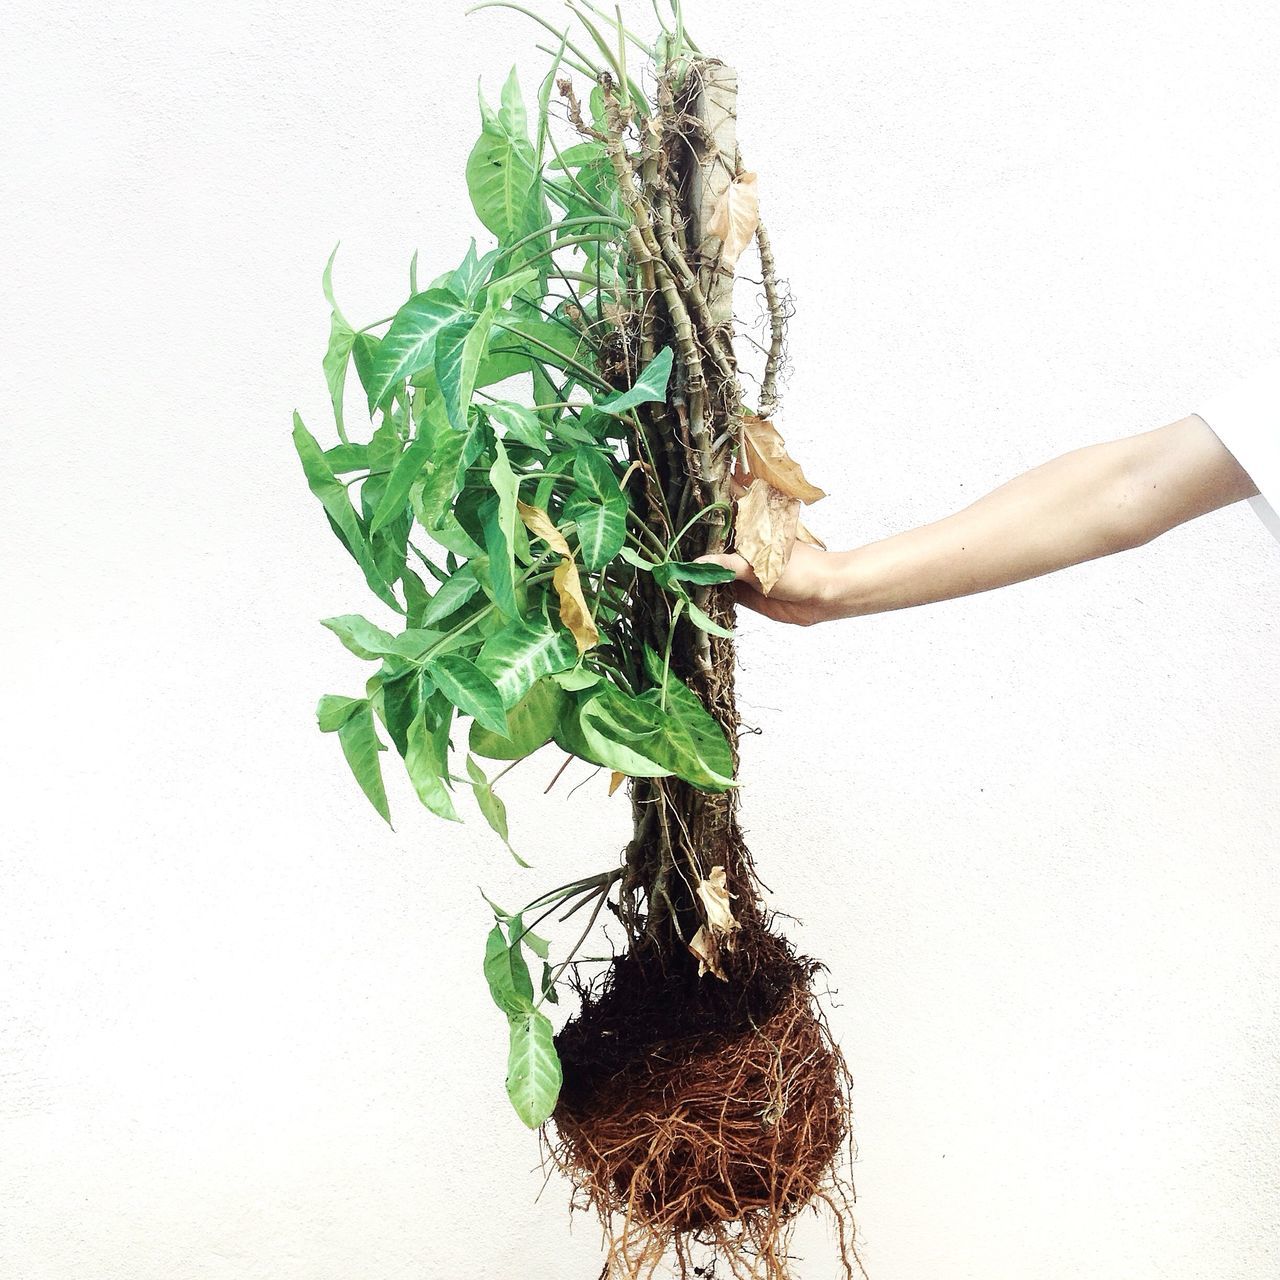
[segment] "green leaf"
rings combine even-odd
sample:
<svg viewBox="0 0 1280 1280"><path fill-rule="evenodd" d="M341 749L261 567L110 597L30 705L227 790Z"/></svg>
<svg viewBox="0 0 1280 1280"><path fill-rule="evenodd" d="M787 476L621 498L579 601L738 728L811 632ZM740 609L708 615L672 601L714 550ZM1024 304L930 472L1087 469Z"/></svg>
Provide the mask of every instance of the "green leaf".
<svg viewBox="0 0 1280 1280"><path fill-rule="evenodd" d="M541 367L544 363L563 371L572 371L575 364L590 367L594 357L591 345L584 336L564 324L546 320L540 313L526 314L505 313L495 318L491 346L496 347L513 347L528 353L529 361L525 368Z"/></svg>
<svg viewBox="0 0 1280 1280"><path fill-rule="evenodd" d="M435 439L431 470L423 486L416 512L425 529L434 529L444 514L451 507L465 476L465 459L468 437L450 428L438 433Z"/></svg>
<svg viewBox="0 0 1280 1280"><path fill-rule="evenodd" d="M480 584L470 567L460 570L445 580L423 610L421 622L424 626L442 621L450 616L469 601L479 589Z"/></svg>
<svg viewBox="0 0 1280 1280"><path fill-rule="evenodd" d="M528 121L520 89L516 67L513 66L503 87L500 99L501 106L500 119L508 132L517 136L528 136Z"/></svg>
<svg viewBox="0 0 1280 1280"><path fill-rule="evenodd" d="M477 386L484 387L528 371L534 374L536 395L539 402L560 399L542 376L543 385L536 385L545 365L562 371L572 371L575 364L591 367L595 359L593 348L583 336L565 325L545 320L539 315L518 315L511 312L503 312L495 317L486 354L477 373Z"/></svg>
<svg viewBox="0 0 1280 1280"><path fill-rule="evenodd" d="M446 512L431 528L431 535L434 540L457 556L467 560L481 558L485 555L483 547L475 542L468 532L451 513Z"/></svg>
<svg viewBox="0 0 1280 1280"><path fill-rule="evenodd" d="M506 1086L508 1095L517 1114L526 1126L535 1130L549 1119L555 1108L562 1082L562 1070L555 1047L552 1023L540 1011L532 1010L509 1015L510 1037Z"/></svg>
<svg viewBox="0 0 1280 1280"><path fill-rule="evenodd" d="M644 402L664 401L673 363L673 349L665 346L645 368L629 390L621 392L595 403L596 409L617 417Z"/></svg>
<svg viewBox="0 0 1280 1280"><path fill-rule="evenodd" d="M573 454L573 471L575 482L582 493L595 501L603 503L623 497L614 469L598 450L587 447L578 447Z"/></svg>
<svg viewBox="0 0 1280 1280"><path fill-rule="evenodd" d="M556 733L556 742L565 750L585 761L635 777L665 777L673 772L669 765L652 758L647 752L648 743L657 736L658 730L647 708L640 712L628 711L626 702L615 706L613 696L626 700L628 696L609 686L566 707Z"/></svg>
<svg viewBox="0 0 1280 1280"><path fill-rule="evenodd" d="M407 629L398 635L393 635L359 615L344 615L322 620L322 625L333 631L350 651L365 660L390 659L398 662L420 663L428 651L448 637L440 632L429 629Z"/></svg>
<svg viewBox="0 0 1280 1280"><path fill-rule="evenodd" d="M368 465L368 446L364 444L343 443L324 451L324 456L332 472L336 475L342 473L366 469Z"/></svg>
<svg viewBox="0 0 1280 1280"><path fill-rule="evenodd" d="M472 757L467 757L467 769L478 806L489 825L500 837L518 864L527 869L530 865L516 853L509 840L508 821L504 802L494 791L485 773ZM523 940L536 950L536 943L541 942L528 932Z"/></svg>
<svg viewBox="0 0 1280 1280"><path fill-rule="evenodd" d="M718 564L674 561L668 561L651 566L654 579L663 587L678 595L693 622L703 631L725 638L733 638L734 631L716 622L690 598L684 584L709 585L732 581L735 576L732 570ZM623 556L631 563L644 568L645 562L624 548Z"/></svg>
<svg viewBox="0 0 1280 1280"><path fill-rule="evenodd" d="M584 666L579 665L564 672L557 673L550 678L562 689L571 692L578 691L599 685L603 678L598 672Z"/></svg>
<svg viewBox="0 0 1280 1280"><path fill-rule="evenodd" d="M337 536L360 566L371 589L386 603L398 612L403 613L404 609L377 567L358 516L347 495L346 489L337 479L322 449L303 423L299 414L295 410L293 439L309 488L320 501Z"/></svg>
<svg viewBox="0 0 1280 1280"><path fill-rule="evenodd" d="M323 360L323 368L330 394L338 434L343 442L347 442L344 420L344 392L346 375L356 334L335 308L331 315L331 327L328 347Z"/></svg>
<svg viewBox="0 0 1280 1280"><path fill-rule="evenodd" d="M533 266L506 274L493 282L485 291L486 307L496 312L505 305L518 293L539 279L539 273Z"/></svg>
<svg viewBox="0 0 1280 1280"><path fill-rule="evenodd" d="M473 236L463 263L450 275L450 284L457 297L468 305L473 304L484 282L488 280L494 263L500 253L500 249L494 249L488 252L482 257L477 257L476 242Z"/></svg>
<svg viewBox="0 0 1280 1280"><path fill-rule="evenodd" d="M443 694L461 711L495 733L505 735L508 731L507 717L501 696L491 680L470 661L455 654L443 654L427 663L428 673Z"/></svg>
<svg viewBox="0 0 1280 1280"><path fill-rule="evenodd" d="M638 701L649 703L661 715L665 709L666 724L673 755L680 765L675 771L695 785L711 790L726 790L733 786L733 760L730 746L721 727L694 692L669 669L665 669L665 700L664 695L664 662L651 646L644 645L644 659L647 671L655 686L644 693Z"/></svg>
<svg viewBox="0 0 1280 1280"><path fill-rule="evenodd" d="M665 589L672 589L673 582L678 581L702 585L718 584L734 580L735 576L733 570L718 564L675 561L669 561L653 566L653 576Z"/></svg>
<svg viewBox="0 0 1280 1280"><path fill-rule="evenodd" d="M485 526L486 543L490 559L490 571L495 586L500 592L500 597L495 596L500 608L509 616L517 616L518 608L514 593L514 556L519 519L517 506L518 492L518 481L511 468L505 448L500 440L495 439L495 459L489 470L489 482L498 499L495 516L497 528L501 535L500 539L493 538L487 522Z"/></svg>
<svg viewBox="0 0 1280 1280"><path fill-rule="evenodd" d="M492 599L500 611L509 618L516 618L522 613L515 594L514 563L513 549L501 524L499 504L491 500L485 503L481 516L485 552L488 560L489 576L488 585Z"/></svg>
<svg viewBox="0 0 1280 1280"><path fill-rule="evenodd" d="M383 819L390 825L389 809L380 767L379 754L385 747L378 738L374 724L372 709L367 700L361 700L361 704L353 709L337 728L340 744L348 764L363 792Z"/></svg>
<svg viewBox="0 0 1280 1280"><path fill-rule="evenodd" d="M413 667L395 675L385 661L380 678L382 719L396 749L402 758L408 754L408 729L419 708L419 688L423 683L419 670Z"/></svg>
<svg viewBox="0 0 1280 1280"><path fill-rule="evenodd" d="M686 610L694 624L704 631L725 638L733 638L735 631L716 622L691 600L686 597L685 602Z"/></svg>
<svg viewBox="0 0 1280 1280"><path fill-rule="evenodd" d="M493 1001L504 1013L513 1016L532 1011L533 999L533 985L528 969L518 946L510 947L500 924L495 924L487 937L483 969Z"/></svg>
<svg viewBox="0 0 1280 1280"><path fill-rule="evenodd" d="M424 702L410 724L407 737L409 746L405 756L406 769L420 801L430 811L440 817L453 821L460 821L451 796L445 784L444 775L447 771L447 747L440 744L438 731L428 721L433 709L429 703Z"/></svg>
<svg viewBox="0 0 1280 1280"><path fill-rule="evenodd" d="M559 997L556 989L556 985L552 978L553 969L549 962L544 961L542 971L540 986L544 998L554 1004L559 1004Z"/></svg>
<svg viewBox="0 0 1280 1280"><path fill-rule="evenodd" d="M633 776L661 776L671 772L703 790L718 792L733 788L731 751L722 731L694 693L673 675L668 676L664 708L661 688L653 688L637 698L608 683L589 695L563 716L557 739L561 746L584 759ZM646 662L653 658L650 673L656 680L662 675L662 660L646 645Z"/></svg>
<svg viewBox="0 0 1280 1280"><path fill-rule="evenodd" d="M371 333L357 331L353 342L352 354L358 377L367 396L371 387L376 357L381 345L381 339Z"/></svg>
<svg viewBox="0 0 1280 1280"><path fill-rule="evenodd" d="M322 286L325 298L331 309L343 323L347 323L335 299L332 284L332 268L340 244L340 240L332 250L322 274Z"/></svg>
<svg viewBox="0 0 1280 1280"><path fill-rule="evenodd" d="M494 734L478 723L472 725L469 742L471 752L490 759L519 760L537 750L550 740L554 734L567 698L553 677L538 680L507 713L508 730L505 736Z"/></svg>
<svg viewBox="0 0 1280 1280"><path fill-rule="evenodd" d="M421 628L423 615L431 600L431 595L418 572L407 565L401 575L401 584L406 600L406 623L411 628Z"/></svg>
<svg viewBox="0 0 1280 1280"><path fill-rule="evenodd" d="M579 655L570 631L554 627L542 616L533 621L518 618L485 640L476 664L495 683L505 707L512 708L529 690L540 677L574 666Z"/></svg>
<svg viewBox="0 0 1280 1280"><path fill-rule="evenodd" d="M626 562L643 571L652 572L658 565L635 552L632 548L624 546L620 553L622 557Z"/></svg>
<svg viewBox="0 0 1280 1280"><path fill-rule="evenodd" d="M463 353L467 339L475 327L476 315L467 310L438 331L435 344L433 370L444 397L447 416L454 430L465 431L466 423L459 413L459 408ZM462 406L464 414L467 406Z"/></svg>
<svg viewBox="0 0 1280 1280"><path fill-rule="evenodd" d="M387 332L380 341L373 363L367 388L370 414L374 413L398 383L434 363L436 338L444 328L458 319L464 312L457 299L443 289L431 289L410 298L395 315Z"/></svg>
<svg viewBox="0 0 1280 1280"><path fill-rule="evenodd" d="M360 615L351 614L321 620L322 625L334 632L346 648L357 656L367 660L379 659L396 652L395 647L396 638Z"/></svg>
<svg viewBox="0 0 1280 1280"><path fill-rule="evenodd" d="M525 406L509 401L496 401L485 406L484 411L489 418L503 428L508 440L513 439L545 454L549 452L546 440L546 428L535 412Z"/></svg>
<svg viewBox="0 0 1280 1280"><path fill-rule="evenodd" d="M468 412L472 399L479 362L488 339L495 308L487 308L481 315L467 314L442 329L438 335L435 354L435 370L450 423L460 432L465 432L468 424Z"/></svg>
<svg viewBox="0 0 1280 1280"><path fill-rule="evenodd" d="M376 533L403 510L412 486L432 457L434 439L429 431L425 431L409 444L394 465L370 523L371 534Z"/></svg>
<svg viewBox="0 0 1280 1280"><path fill-rule="evenodd" d="M510 244L536 228L531 197L535 187L536 165L533 148L521 123L523 108L517 118L506 101L509 93L504 89L502 114L494 116L481 95L482 131L466 162L466 180L474 209L481 222L505 244Z"/></svg>
<svg viewBox="0 0 1280 1280"><path fill-rule="evenodd" d="M323 695L317 706L317 720L321 732L336 732L365 700L335 695Z"/></svg>
<svg viewBox="0 0 1280 1280"><path fill-rule="evenodd" d="M589 140L561 149L558 157L552 158L548 163L547 168L564 171L577 169L585 165L605 161L609 156L604 146L596 141Z"/></svg>
<svg viewBox="0 0 1280 1280"><path fill-rule="evenodd" d="M540 959L547 960L549 953L549 943L531 930L524 928L521 916L516 916L511 929L511 936L520 938L524 944Z"/></svg>
<svg viewBox="0 0 1280 1280"><path fill-rule="evenodd" d="M565 503L564 515L576 524L583 562L590 569L601 568L617 555L625 543L628 504L611 467L596 450L580 446L575 452L573 472L577 490Z"/></svg>

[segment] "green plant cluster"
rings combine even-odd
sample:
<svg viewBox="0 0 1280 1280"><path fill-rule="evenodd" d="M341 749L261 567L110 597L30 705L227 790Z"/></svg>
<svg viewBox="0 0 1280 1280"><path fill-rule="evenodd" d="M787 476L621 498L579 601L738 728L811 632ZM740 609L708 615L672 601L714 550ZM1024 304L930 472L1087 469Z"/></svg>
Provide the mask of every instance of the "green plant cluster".
<svg viewBox="0 0 1280 1280"><path fill-rule="evenodd" d="M635 272L627 252L627 212L602 145L589 140L560 151L547 125L553 67L539 96L533 137L514 70L494 111L481 97L482 131L467 163L466 180L477 217L499 243L481 255L474 240L459 265L419 289L415 253L406 301L392 316L357 330L334 301L331 254L322 279L333 317L324 367L339 442L324 448L295 413L293 439L308 485L374 595L403 621L392 631L354 612L323 622L356 657L378 664L359 696L325 695L316 710L321 731L335 734L355 779L380 816L391 821L381 762L390 740L422 804L441 818L457 820L456 788L469 788L492 829L508 841L507 815L481 760L515 762L551 742L585 761L635 778L674 775L710 792L733 787L731 750L719 725L670 667L670 650L639 634L628 603L639 575L653 575L668 605L667 636L682 613L707 630L718 628L695 604L691 588L732 576L717 567L681 562L638 511L635 450L642 446L636 410L667 398L674 353L666 347L625 386L611 385L602 374L602 352L625 341L626 305ZM549 1024L537 1007L523 952L538 942L518 920L499 909L484 968L496 1002L512 1022L512 1062L507 1084L518 1113L531 1125L545 1119L559 1087ZM343 410L347 377L353 366L367 402L371 433L365 443L351 439ZM598 88L590 104L597 121L603 109ZM454 764L465 735L465 773Z"/></svg>

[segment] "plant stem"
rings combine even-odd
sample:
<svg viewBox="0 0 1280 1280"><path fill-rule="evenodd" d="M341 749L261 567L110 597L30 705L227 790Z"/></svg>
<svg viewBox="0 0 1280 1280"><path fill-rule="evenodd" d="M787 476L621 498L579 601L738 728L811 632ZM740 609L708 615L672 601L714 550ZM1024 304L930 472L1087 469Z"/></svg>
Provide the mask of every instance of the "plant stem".
<svg viewBox="0 0 1280 1280"><path fill-rule="evenodd" d="M541 238L553 231L586 225L596 225L605 222L625 230L629 225L626 221L611 214L578 216L546 224L525 236L500 252L495 260L495 264L501 262L526 244ZM519 272L510 272L499 279L506 279Z"/></svg>
<svg viewBox="0 0 1280 1280"><path fill-rule="evenodd" d="M592 929L608 897L608 889L606 888L600 892L598 899L585 928L577 941L569 952L565 960L553 970L544 983L544 987L551 987L584 944ZM539 1006L546 998L544 994L543 1000L538 1002ZM617 873L621 876L621 868Z"/></svg>
<svg viewBox="0 0 1280 1280"><path fill-rule="evenodd" d="M562 34L550 23L539 15L524 7L506 0L483 0L483 2L475 5L465 11L466 15L491 7L502 7L518 12L533 20L558 38L563 38ZM566 46L577 56L589 64L590 60L584 52L571 42L565 40Z"/></svg>
<svg viewBox="0 0 1280 1280"><path fill-rule="evenodd" d="M579 377L579 381L589 381L602 390L607 392L613 390L589 368L548 344L501 323L495 320L495 326L513 334L521 339L549 352L565 362Z"/></svg>

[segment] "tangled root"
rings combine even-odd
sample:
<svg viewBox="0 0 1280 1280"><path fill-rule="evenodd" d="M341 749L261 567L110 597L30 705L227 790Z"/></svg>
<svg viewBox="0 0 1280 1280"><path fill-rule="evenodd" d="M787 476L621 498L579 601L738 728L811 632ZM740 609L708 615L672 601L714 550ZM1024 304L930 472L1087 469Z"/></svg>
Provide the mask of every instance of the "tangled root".
<svg viewBox="0 0 1280 1280"><path fill-rule="evenodd" d="M854 1155L849 1128L849 1073L809 986L816 966L796 959L782 940L765 933L757 941L753 979L736 991L712 978L644 972L651 967L628 956L618 958L603 991L591 996L558 1040L566 1077L549 1142L553 1159L575 1184L577 1206L594 1208L605 1229L608 1252L603 1276L615 1280L646 1280L670 1253L682 1278L694 1273L694 1251L706 1250L740 1280L790 1280L788 1245L800 1210L825 1204L835 1221L845 1276L861 1272L850 1214L854 1191L842 1166L844 1146Z"/></svg>

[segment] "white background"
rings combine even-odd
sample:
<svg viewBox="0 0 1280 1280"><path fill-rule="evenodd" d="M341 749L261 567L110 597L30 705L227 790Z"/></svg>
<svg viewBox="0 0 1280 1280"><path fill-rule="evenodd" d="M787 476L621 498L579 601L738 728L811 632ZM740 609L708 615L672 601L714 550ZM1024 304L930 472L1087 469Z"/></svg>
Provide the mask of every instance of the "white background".
<svg viewBox="0 0 1280 1280"><path fill-rule="evenodd" d="M477 819L453 828L418 810L400 770L390 770L394 832L368 808L312 714L320 693L359 693L366 670L317 621L354 610L388 622L307 492L288 438L293 407L329 443L320 269L336 241L338 300L359 325L398 307L415 247L427 278L458 260L474 227L463 183L481 75L491 98L516 57L530 94L545 64L525 19L454 3L52 4L11 6L0 28L4 624L0 924L0 1275L7 1280L585 1280L598 1273L598 1237L585 1218L569 1230L564 1183L542 1184L535 1141L509 1113L502 1085L505 1028L480 978L486 890L508 904L615 859L626 834L626 800L605 798L606 778L540 795L559 759L538 757L508 779L514 842L537 869L520 873ZM1124 556L985 597L803 631L744 617L741 653L746 823L761 868L801 947L827 961L839 996L832 1017L855 1076L860 1229L872 1280L1262 1280L1280 1268L1280 936L1277 932L1280 551L1244 503ZM810 475L832 492L810 521L834 546L850 546L947 513L1021 470L1073 447L1175 420L1280 348L1280 12L1268 3L807 4L700 0L691 29L741 72L741 138L797 308L781 428ZM831 1245L820 1225L802 1233L799 1280L835 1277Z"/></svg>

